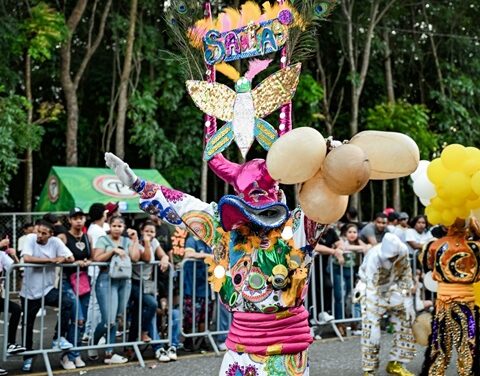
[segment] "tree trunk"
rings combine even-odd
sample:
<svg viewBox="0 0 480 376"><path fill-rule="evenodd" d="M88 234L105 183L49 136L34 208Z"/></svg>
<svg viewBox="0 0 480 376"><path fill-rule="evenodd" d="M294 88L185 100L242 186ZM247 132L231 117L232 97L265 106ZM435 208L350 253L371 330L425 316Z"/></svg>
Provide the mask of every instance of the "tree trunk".
<svg viewBox="0 0 480 376"><path fill-rule="evenodd" d="M116 138L115 149L116 153L120 158L124 158L125 154L125 124L128 101L128 86L132 65L133 48L135 39L135 31L137 16L138 0L131 0L131 5L129 19L129 27L123 68L120 81L119 94L116 128Z"/></svg>
<svg viewBox="0 0 480 376"><path fill-rule="evenodd" d="M33 164L32 149L27 147L25 154L25 171L24 194L23 210L26 212L32 212L32 202L33 180ZM34 126L32 125L33 119L33 104L31 86L31 57L27 52L25 62L25 85L26 97L30 105L28 109L27 116L27 120L29 127Z"/></svg>
<svg viewBox="0 0 480 376"><path fill-rule="evenodd" d="M61 58L61 62L60 81L64 92L66 104L67 116L66 147L66 162L67 166L78 166L78 151L77 147L78 129L79 110L77 90L81 79L88 64L103 38L106 21L111 6L112 0L108 0L102 12L100 21L96 35L92 42L92 38L94 30L95 16L98 0L93 3L89 30L85 50L85 54L75 75L72 73L71 62L72 55L71 48L72 39L76 29L83 16L89 0L78 0L66 23L69 31L67 41L62 45L60 54Z"/></svg>
<svg viewBox="0 0 480 376"><path fill-rule="evenodd" d="M201 175L201 192L200 197L202 201L207 202L207 194L208 188L207 190L208 184L208 162L203 160L202 162Z"/></svg>
<svg viewBox="0 0 480 376"><path fill-rule="evenodd" d="M387 97L390 104L395 104L395 96L393 75L390 44L389 37L389 29L385 28L383 33L385 52L385 72L387 91ZM394 209L398 212L401 211L401 199L400 184L400 180L400 178L393 179L392 185L393 205Z"/></svg>
<svg viewBox="0 0 480 376"><path fill-rule="evenodd" d="M78 124L79 110L77 93L76 88L73 87L73 83L67 78L62 80L62 84L66 101L67 119L66 144L66 166L78 166L78 151L77 146Z"/></svg>
<svg viewBox="0 0 480 376"><path fill-rule="evenodd" d="M387 200L388 195L387 182L386 180L382 180L382 210L384 210L388 205L388 198Z"/></svg>

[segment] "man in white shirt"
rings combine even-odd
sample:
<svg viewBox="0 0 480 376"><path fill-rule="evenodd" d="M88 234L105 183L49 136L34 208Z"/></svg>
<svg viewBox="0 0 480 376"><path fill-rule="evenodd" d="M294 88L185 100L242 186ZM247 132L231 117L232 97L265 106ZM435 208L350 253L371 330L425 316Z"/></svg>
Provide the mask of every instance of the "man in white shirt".
<svg viewBox="0 0 480 376"><path fill-rule="evenodd" d="M42 308L42 296L45 305L59 307L60 297L59 291L55 286L55 267L36 268L34 267L25 267L22 286L20 294L22 306L22 311L27 313L24 317L23 328L26 332L26 340L25 344L27 351L33 350L33 330L37 312ZM42 264L54 265L74 261L71 251L65 245L60 239L53 236L53 227L51 223L42 220L38 224L36 234L28 234L24 243L22 255L25 263ZM63 296L61 301L60 318L60 328L56 325L52 347L65 350L74 346L66 340L63 335L67 330L72 308L72 301ZM32 356L25 356L22 370L27 371L31 371L32 360Z"/></svg>

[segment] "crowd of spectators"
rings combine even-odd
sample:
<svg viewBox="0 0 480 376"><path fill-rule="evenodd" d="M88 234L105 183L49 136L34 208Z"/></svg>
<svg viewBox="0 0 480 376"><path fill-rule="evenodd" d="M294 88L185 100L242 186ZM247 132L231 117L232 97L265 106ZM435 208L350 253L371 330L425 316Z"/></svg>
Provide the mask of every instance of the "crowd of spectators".
<svg viewBox="0 0 480 376"><path fill-rule="evenodd" d="M188 352L209 350L209 344L203 337L195 334L206 330L205 325L211 325L215 315L213 295L206 280L206 271L203 259L212 256L212 251L205 243L183 231L172 228L155 216L137 221L138 226L128 224L115 203L93 203L87 213L77 207L72 209L64 222L55 214L46 214L43 218L22 227L23 234L18 240L17 249L12 248L8 236L0 241L0 247L6 251L0 253L0 269L7 271L14 262L23 262L19 305L13 299L9 301L8 353L12 355L35 349L34 330L37 317L44 315L43 306L59 308L59 321L54 328L51 347L62 352L60 364L66 370L86 367L86 361L76 347L89 346L87 357L92 360L99 359L98 344L105 348L103 360L107 364L120 364L136 358L132 347L119 348L117 342L151 344L156 358L161 362L177 360L177 350ZM218 307L217 328L222 331L228 330L230 320L228 311ZM22 369L27 372L32 370L33 355L25 354ZM179 301L180 280L178 271L183 260L183 301ZM16 343L17 328L20 323L25 341L24 346ZM217 335L217 348L225 350L225 335ZM166 337L170 328L172 335L168 344L160 344L155 341ZM168 302L169 289L173 289L173 302ZM180 305L183 304L183 323L180 323ZM173 286L169 285L171 271L173 275ZM0 375L7 375L7 371L0 368ZM92 262L104 264L95 267ZM180 334L183 326L185 338ZM51 335L44 332L44 339ZM27 264L39 264L41 268ZM170 314L173 320L167 320Z"/></svg>

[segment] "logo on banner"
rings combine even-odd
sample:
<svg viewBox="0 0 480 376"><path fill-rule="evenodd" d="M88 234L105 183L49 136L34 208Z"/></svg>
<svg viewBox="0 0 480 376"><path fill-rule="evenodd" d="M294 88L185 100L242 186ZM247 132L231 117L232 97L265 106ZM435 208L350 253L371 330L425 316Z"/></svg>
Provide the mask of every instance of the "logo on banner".
<svg viewBox="0 0 480 376"><path fill-rule="evenodd" d="M100 175L93 180L93 185L95 189L103 194L117 198L124 198L128 199L136 197L136 193L127 186L122 183L115 175Z"/></svg>
<svg viewBox="0 0 480 376"><path fill-rule="evenodd" d="M59 196L59 185L58 180L56 176L52 176L49 178L48 185L48 196L51 203L55 203L58 200Z"/></svg>

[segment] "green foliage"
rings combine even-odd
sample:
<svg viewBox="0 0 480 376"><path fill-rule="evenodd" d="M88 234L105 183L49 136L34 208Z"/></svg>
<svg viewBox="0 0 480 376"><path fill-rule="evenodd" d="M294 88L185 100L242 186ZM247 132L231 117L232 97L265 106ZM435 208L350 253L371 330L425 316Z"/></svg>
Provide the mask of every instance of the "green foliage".
<svg viewBox="0 0 480 376"><path fill-rule="evenodd" d="M313 126L318 123L319 119L323 119L323 115L321 113L321 100L323 99L324 93L322 86L314 79L312 75L308 73L305 73L300 76L300 79L295 96L294 105L295 122L297 126Z"/></svg>
<svg viewBox="0 0 480 376"><path fill-rule="evenodd" d="M39 148L43 132L43 128L37 125L29 125L27 121L27 115L28 101L24 97L13 94L6 94L1 91L3 90L0 86L0 184L0 197L4 194L8 184L18 168L19 162L18 156L29 147L35 150Z"/></svg>
<svg viewBox="0 0 480 376"><path fill-rule="evenodd" d="M57 48L68 36L68 32L63 15L52 8L45 3L42 2L31 8L31 12L30 17L24 20L20 27L20 33L13 48L18 51L22 51L27 50L32 59L40 62L51 59L53 50Z"/></svg>
<svg viewBox="0 0 480 376"><path fill-rule="evenodd" d="M414 139L419 147L422 159L430 159L432 152L437 148L437 136L429 130L429 110L423 105L413 105L405 101L400 101L395 103L384 103L376 106L368 111L367 125L367 129L385 131L393 131L403 133Z"/></svg>
<svg viewBox="0 0 480 376"><path fill-rule="evenodd" d="M437 91L433 91L431 95L438 105L438 109L432 116L436 123L441 134L441 140L443 145L454 143L459 143L468 146L478 146L478 140L480 136L480 87L479 89L480 81L477 77L471 77L457 72L458 76L450 76L446 78L445 82L448 87L449 95L443 95Z"/></svg>

